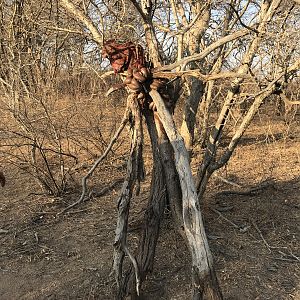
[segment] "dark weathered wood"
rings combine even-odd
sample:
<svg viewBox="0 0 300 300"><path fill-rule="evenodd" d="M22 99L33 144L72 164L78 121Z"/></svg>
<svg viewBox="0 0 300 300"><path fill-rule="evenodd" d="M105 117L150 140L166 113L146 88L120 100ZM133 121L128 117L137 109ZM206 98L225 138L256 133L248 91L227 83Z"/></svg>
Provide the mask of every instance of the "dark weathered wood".
<svg viewBox="0 0 300 300"><path fill-rule="evenodd" d="M143 176L142 152L143 138L141 114L135 94L129 94L127 104L131 110L131 150L127 165L127 173L118 202L118 215L115 240L114 245L114 260L113 267L118 287L118 292L117 299L123 299L122 287L123 275L123 263L126 253L133 266L136 280L136 287L137 293L139 293L140 279L140 274L135 257L131 254L127 244L127 233L130 202L135 188L139 191L139 183Z"/></svg>
<svg viewBox="0 0 300 300"><path fill-rule="evenodd" d="M182 213L182 196L180 184L178 174L175 166L174 157L174 152L169 140L165 140L159 143L159 152L163 167L163 175L165 179L166 183L167 193L168 206L171 211L172 217L179 233L185 238L183 222ZM164 131L163 135L165 136L166 134Z"/></svg>
<svg viewBox="0 0 300 300"><path fill-rule="evenodd" d="M175 222L180 233L184 236L182 215L181 192L179 180L174 161L174 152L164 130L162 130L160 121L156 118L154 123L153 112L147 110L143 113L146 119L147 126L151 141L153 154L153 168L151 186L149 200L144 219L143 230L137 253L137 258L140 274L141 283L145 280L146 276L153 270L156 246L159 235L159 230L167 200L168 199ZM130 294L132 299L138 298L136 292L136 285L133 267L131 267L124 277L121 292L124 296Z"/></svg>
<svg viewBox="0 0 300 300"><path fill-rule="evenodd" d="M154 263L156 246L159 235L160 224L163 218L164 209L166 204L166 190L165 179L163 175L163 166L162 166L158 149L158 138L153 117L153 113L148 110L145 114L146 121L151 141L153 154L153 166L150 193L147 207L145 212L144 219L143 229L137 252L137 259L140 275L141 285L148 274L152 272ZM122 286L119 291L119 297L120 299L126 295L130 295L133 300L138 297L136 290L136 283L134 271L134 268L131 266L123 278Z"/></svg>

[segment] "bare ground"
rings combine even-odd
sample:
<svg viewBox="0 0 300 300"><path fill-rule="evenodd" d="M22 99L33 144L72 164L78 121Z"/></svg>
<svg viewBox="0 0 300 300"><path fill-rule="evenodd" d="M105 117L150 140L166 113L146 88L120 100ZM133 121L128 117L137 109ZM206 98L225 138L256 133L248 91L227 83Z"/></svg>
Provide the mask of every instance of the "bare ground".
<svg viewBox="0 0 300 300"><path fill-rule="evenodd" d="M282 133L283 127L282 122L278 122L258 119L249 131L227 166L221 170L211 179L202 208L210 244L215 259L217 272L225 299L238 300L285 300L300 299L300 241L299 232L300 186L300 144L299 123L293 125L294 132L288 137ZM77 200L81 190L79 186L62 198L54 198L30 193L37 191L34 181L25 173L15 168L3 166L7 177L7 186L0 191L0 299L114 299L115 285L111 273L114 232L116 220L116 201L121 184L117 186L105 196L93 199L62 215L56 215L67 205ZM157 251L157 259L153 273L143 287L144 299L190 299L190 276L189 253L166 212ZM115 180L121 178L124 173L124 159L119 159L105 162L95 176L92 182L99 190ZM145 182L140 198L135 199L132 207L131 232L131 247L136 245L149 186L149 182ZM148 145L145 150L148 162L147 172L150 172L150 149ZM226 184L223 179L232 182ZM239 184L241 188L230 183ZM196 169L197 158L194 163Z"/></svg>

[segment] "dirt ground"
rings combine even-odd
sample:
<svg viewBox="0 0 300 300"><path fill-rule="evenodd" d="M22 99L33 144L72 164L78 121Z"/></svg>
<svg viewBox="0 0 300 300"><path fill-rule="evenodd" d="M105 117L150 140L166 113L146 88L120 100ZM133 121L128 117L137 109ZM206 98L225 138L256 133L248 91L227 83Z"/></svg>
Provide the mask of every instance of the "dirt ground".
<svg viewBox="0 0 300 300"><path fill-rule="evenodd" d="M255 125L250 128L239 147L226 167L220 170L211 179L202 208L209 241L216 265L217 273L225 299L238 300L300 300L300 239L299 235L300 183L300 123L294 122L289 137L283 133L284 126L282 121L257 118ZM116 219L116 201L121 183L104 196L92 199L62 215L56 215L66 206L77 200L81 191L79 186L65 196L56 198L33 194L36 190L35 182L25 173L16 168L3 165L7 179L7 184L0 192L0 299L113 299L115 290L114 280L110 274L111 270L114 234ZM190 263L188 250L172 224L170 214L166 213L157 250L157 258L153 273L148 279L143 287L144 299L190 299ZM121 157L117 159L111 158L104 163L95 175L91 183L99 190L123 176L125 171L125 159ZM144 182L141 196L133 201L131 227L131 242L136 244L147 196L149 182ZM146 160L151 161L150 146L146 145L145 150ZM196 170L197 159L194 160L192 169ZM151 172L148 161L147 173ZM87 170L81 170L79 177Z"/></svg>

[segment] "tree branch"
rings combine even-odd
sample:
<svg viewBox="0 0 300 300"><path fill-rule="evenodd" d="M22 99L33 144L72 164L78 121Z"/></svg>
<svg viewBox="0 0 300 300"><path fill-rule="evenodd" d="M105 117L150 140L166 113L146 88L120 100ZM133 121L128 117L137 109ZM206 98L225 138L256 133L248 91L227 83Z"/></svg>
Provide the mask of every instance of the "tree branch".
<svg viewBox="0 0 300 300"><path fill-rule="evenodd" d="M96 27L89 17L88 17L70 1L68 0L59 0L61 6L66 9L67 12L71 14L79 21L85 25L86 27L91 33L94 40L99 46L101 46L103 42L103 33L100 33L99 29Z"/></svg>
<svg viewBox="0 0 300 300"><path fill-rule="evenodd" d="M254 96L254 101L249 109L240 126L232 138L230 143L222 157L220 158L219 162L215 163L212 167L213 170L219 169L220 167L224 166L227 161L228 161L240 140L246 130L253 119L260 106L265 99L273 93L276 87L276 84L282 77L299 70L300 66L300 58L293 65L289 67L287 71L283 72L274 80L263 90Z"/></svg>
<svg viewBox="0 0 300 300"><path fill-rule="evenodd" d="M138 295L141 282L140 271L138 267L136 259L130 253L127 246L127 235L128 219L131 199L135 188L138 193L140 181L143 176L142 145L143 145L143 134L142 121L140 107L137 101L137 94L129 94L127 102L132 115L131 122L131 150L127 165L127 173L118 202L118 215L114 246L114 257L113 268L118 288L118 295L117 299L123 299L126 294L126 289L124 292L122 283L123 281L123 265L125 254L127 254L135 270L136 284L136 291Z"/></svg>
<svg viewBox="0 0 300 300"><path fill-rule="evenodd" d="M163 78L172 79L177 78L183 76L192 76L201 79L201 80L206 81L215 80L225 78L248 78L252 77L249 74L233 72L224 72L212 74L202 74L199 69L193 69L195 70L191 70L172 72L166 72L154 71L153 76L153 78Z"/></svg>
<svg viewBox="0 0 300 300"><path fill-rule="evenodd" d="M198 202L196 190L189 162L189 157L182 138L178 132L173 119L170 113L167 109L159 93L155 90L151 90L149 94L153 100L157 108L158 114L168 137L173 148L174 152L176 167L179 176L182 193L183 215L185 233L188 241L192 257L193 270L194 290L195 295L199 296L207 295L207 293L212 297L207 299L222 299L222 297L214 270L212 260L212 255L209 248L207 239Z"/></svg>
<svg viewBox="0 0 300 300"><path fill-rule="evenodd" d="M240 17L238 12L231 3L227 4L229 5L232 10L233 10L242 26L256 33L257 34L261 33L258 30L247 25L241 20L241 17Z"/></svg>
<svg viewBox="0 0 300 300"><path fill-rule="evenodd" d="M145 23L149 23L149 19L145 13L143 11L141 7L137 2L136 0L130 0L130 1L134 6L138 12L141 16L143 20Z"/></svg>
<svg viewBox="0 0 300 300"><path fill-rule="evenodd" d="M163 67L157 68L153 71L170 71L181 65L186 65L191 62L203 59L213 51L219 47L225 44L238 38L246 35L250 33L251 32L247 29L243 29L243 30L236 31L235 33L231 34L220 39L209 46L200 53L182 59L177 62L174 63Z"/></svg>
<svg viewBox="0 0 300 300"><path fill-rule="evenodd" d="M87 181L93 174L95 170L98 166L106 157L110 151L120 135L125 126L128 121L129 113L129 109L127 108L125 112L122 120L119 126L119 127L112 138L104 153L97 159L92 167L89 171L82 179L82 192L81 196L78 201L75 202L64 209L58 214L66 213L65 212L81 203L82 203L87 195L87 189L88 191L87 185Z"/></svg>

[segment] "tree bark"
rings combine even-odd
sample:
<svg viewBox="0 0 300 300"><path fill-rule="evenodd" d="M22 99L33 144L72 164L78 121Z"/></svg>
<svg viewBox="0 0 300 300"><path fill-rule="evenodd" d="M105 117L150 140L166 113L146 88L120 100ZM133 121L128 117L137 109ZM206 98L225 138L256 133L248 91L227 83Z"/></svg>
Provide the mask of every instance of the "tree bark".
<svg viewBox="0 0 300 300"><path fill-rule="evenodd" d="M153 113L148 110L144 112L152 146L153 158L153 167L150 194L147 208L144 216L143 231L139 244L137 252L137 262L139 266L141 285L148 274L152 272L154 263L156 246L159 235L160 224L162 220L165 207L168 200L175 223L180 234L184 237L182 214L181 192L178 175L174 163L174 155L172 147L160 122L157 118L153 118ZM123 280L122 287L119 292L119 299L130 293L131 299L139 299L136 290L136 285L133 266L131 267L125 275Z"/></svg>
<svg viewBox="0 0 300 300"><path fill-rule="evenodd" d="M151 90L149 93L155 104L161 121L172 146L174 151L175 161L176 167L179 177L182 194L184 228L192 256L192 268L194 299L222 299L222 296L215 273L213 264L212 255L210 251L203 223L195 187L189 162L188 154L183 141L176 128L172 117L170 113L166 108L164 103L161 97L157 91Z"/></svg>
<svg viewBox="0 0 300 300"><path fill-rule="evenodd" d="M117 223L114 246L114 257L113 268L118 288L118 294L117 299L123 299L123 265L125 253L130 260L134 269L134 273L136 281L136 288L138 295L141 282L140 273L136 259L131 253L127 245L127 237L128 219L131 199L134 192L139 193L139 185L144 176L142 152L143 140L143 131L142 126L141 111L135 94L130 94L128 97L127 104L131 112L130 121L131 119L131 150L127 165L127 173L118 202L118 216Z"/></svg>
<svg viewBox="0 0 300 300"><path fill-rule="evenodd" d="M144 113L146 120L147 126L151 141L153 157L153 165L151 185L147 208L145 212L142 233L137 252L137 262L140 274L141 285L149 273L152 272L154 263L156 247L159 234L160 222L161 224L166 203L167 194L165 180L163 173L163 168L160 157L158 147L159 140L154 121L153 114L149 111ZM131 266L123 278L122 286L119 291L118 299L123 299L126 295L130 295L132 299L137 299L138 297L136 290L136 281L133 267Z"/></svg>
<svg viewBox="0 0 300 300"><path fill-rule="evenodd" d="M194 132L195 128L196 116L199 104L202 98L204 90L204 83L197 78L191 77L190 80L191 84L190 89L190 95L187 97L184 110L183 119L181 127L180 132L184 140L190 160L192 156L192 151L194 143Z"/></svg>

